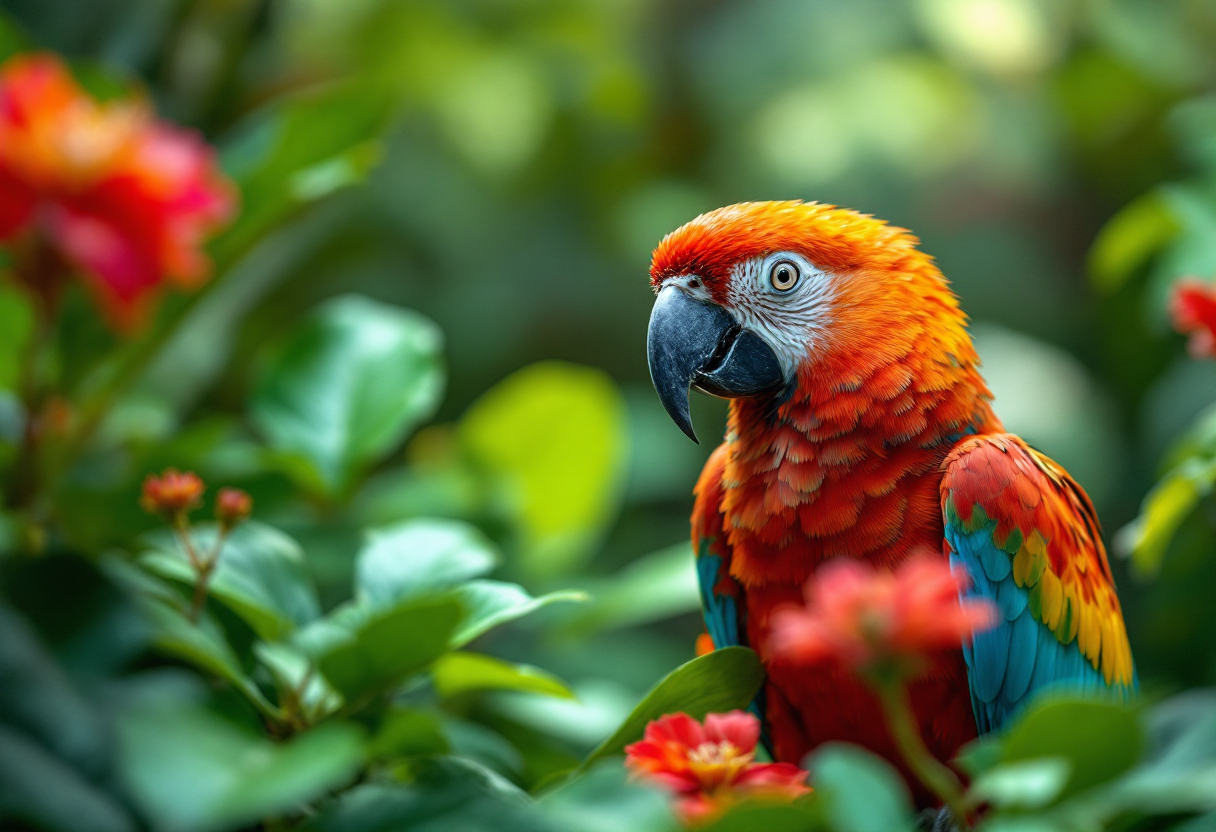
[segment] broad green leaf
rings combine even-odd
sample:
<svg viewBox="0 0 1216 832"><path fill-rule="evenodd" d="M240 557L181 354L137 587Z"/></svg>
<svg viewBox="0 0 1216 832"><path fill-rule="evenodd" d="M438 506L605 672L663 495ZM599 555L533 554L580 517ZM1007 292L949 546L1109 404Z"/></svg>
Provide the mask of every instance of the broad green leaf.
<svg viewBox="0 0 1216 832"><path fill-rule="evenodd" d="M196 623L188 620L184 608L185 601L165 583L126 562L112 557L102 560L102 568L116 583L132 593L153 630L153 646L160 653L181 659L230 682L262 713L275 720L282 718L279 710L269 702L255 682L245 674L239 660L228 643L221 629L205 612Z"/></svg>
<svg viewBox="0 0 1216 832"><path fill-rule="evenodd" d="M706 832L755 832L759 830L766 832L815 832L826 827L820 812L802 805L766 804L760 801L747 801L730 808L722 817L702 828Z"/></svg>
<svg viewBox="0 0 1216 832"><path fill-rule="evenodd" d="M488 391L470 407L460 423L460 439L474 461L492 474L515 505L524 538L523 566L532 576L547 577L564 573L581 563L615 511L620 498L628 442L626 409L622 398L611 380L601 371L558 362L542 362L520 370Z"/></svg>
<svg viewBox="0 0 1216 832"><path fill-rule="evenodd" d="M480 690L512 690L574 699L574 695L561 680L542 670L528 665L509 663L493 657L472 653L457 652L441 656L432 669L432 676L436 690L442 698L450 698L466 692Z"/></svg>
<svg viewBox="0 0 1216 832"><path fill-rule="evenodd" d="M394 708L384 715L379 729L369 746L369 755L378 759L445 754L450 750L442 722L436 714L426 710L399 708Z"/></svg>
<svg viewBox="0 0 1216 832"><path fill-rule="evenodd" d="M319 605L302 550L295 541L277 529L255 521L248 521L238 526L227 535L215 570L208 585L208 594L238 613L262 639L277 641L318 616ZM161 576L194 586L195 575L181 541L170 531L149 535L148 542L153 548L139 559L142 566ZM195 551L202 557L209 557L215 548L218 532L216 524L200 524L194 528L192 538Z"/></svg>
<svg viewBox="0 0 1216 832"><path fill-rule="evenodd" d="M824 804L824 811L830 827L836 832L908 832L915 828L908 790L897 771L886 761L859 747L841 743L829 743L819 747L807 761L813 787Z"/></svg>
<svg viewBox="0 0 1216 832"><path fill-rule="evenodd" d="M1120 552L1130 555L1136 570L1145 575L1156 574L1179 527L1205 494L1209 494L1216 479L1216 458L1191 457L1175 467L1158 482L1144 499L1139 516L1117 533L1116 544Z"/></svg>
<svg viewBox="0 0 1216 832"><path fill-rule="evenodd" d="M1000 736L996 734L986 734L968 743L959 750L958 755L953 761L954 765L974 779L986 771L1000 764L1002 754Z"/></svg>
<svg viewBox="0 0 1216 832"><path fill-rule="evenodd" d="M426 598L373 614L317 658L317 666L328 681L353 706L363 697L390 688L414 673L428 666L448 649L449 641L462 616L462 606L451 598Z"/></svg>
<svg viewBox="0 0 1216 832"><path fill-rule="evenodd" d="M100 786L21 732L0 723L0 816L15 828L35 828L52 832L131 832L138 828L125 807Z"/></svg>
<svg viewBox="0 0 1216 832"><path fill-rule="evenodd" d="M998 765L986 771L972 782L970 793L977 801L1003 808L1037 809L1046 806L1058 797L1068 782L1071 772L1071 764L1068 759L1060 757L1044 757Z"/></svg>
<svg viewBox="0 0 1216 832"><path fill-rule="evenodd" d="M355 594L358 599L379 607L388 606L415 597L449 589L467 580L485 575L497 565L498 555L495 546L475 527L457 520L416 519L369 531L366 544L357 557L355 569Z"/></svg>
<svg viewBox="0 0 1216 832"><path fill-rule="evenodd" d="M591 583L588 587L594 600L585 612L570 622L569 629L575 632L621 628L663 620L682 614L699 610L701 602L693 554L688 543L681 543L639 558L613 576Z"/></svg>
<svg viewBox="0 0 1216 832"><path fill-rule="evenodd" d="M453 648L462 646L488 631L502 624L522 617L550 604L558 602L584 602L589 597L583 592L571 590L556 591L535 598L517 584L488 580L472 580L456 588L455 593L467 613L452 638L451 644Z"/></svg>
<svg viewBox="0 0 1216 832"><path fill-rule="evenodd" d="M1046 698L1022 714L1005 731L1002 744L1002 760L1005 764L1051 757L1066 760L1072 773L1059 793L1061 799L1113 779L1133 767L1141 755L1146 743L1137 716L1125 706L1097 701L1062 698Z"/></svg>
<svg viewBox="0 0 1216 832"><path fill-rule="evenodd" d="M762 686L765 674L759 659L752 650L742 647L727 647L697 658L680 666L659 682L633 711L616 732L590 753L582 765L583 770L602 757L623 753L625 746L641 738L648 723L666 714L684 712L696 719L703 719L706 714L747 708Z"/></svg>
<svg viewBox="0 0 1216 832"><path fill-rule="evenodd" d="M307 732L286 743L278 744L246 732L206 711L193 708L161 709L131 713L121 722L122 767L135 799L160 828L189 832L241 827L268 816L298 812L310 802L353 778L363 758L361 732L353 726L333 722Z"/></svg>
<svg viewBox="0 0 1216 832"><path fill-rule="evenodd" d="M601 832L661 832L680 828L672 815L668 794L658 788L634 781L617 761L604 761L585 774L569 781L544 795L539 804L545 818L561 829ZM751 827L769 832L771 827Z"/></svg>
<svg viewBox="0 0 1216 832"><path fill-rule="evenodd" d="M58 832L124 832L137 828L109 778L112 754L109 725L103 710L94 707L65 672L33 625L5 604L0 603L0 819L0 827L38 828ZM64 572L57 570L51 574L61 578ZM51 592L63 591L58 585Z"/></svg>
<svg viewBox="0 0 1216 832"><path fill-rule="evenodd" d="M278 701L285 718L290 720L296 714L308 725L314 724L324 717L339 709L342 703L341 697L316 670L314 662L301 651L285 643L255 642L253 649L258 660L272 675L279 693Z"/></svg>
<svg viewBox="0 0 1216 832"><path fill-rule="evenodd" d="M250 118L221 143L221 160L226 172L236 180L241 190L241 215L211 246L219 269L225 268L257 241L309 204L339 189L361 181L379 159L378 142L391 111L391 101L383 91L352 84L340 84L279 99Z"/></svg>
<svg viewBox="0 0 1216 832"><path fill-rule="evenodd" d="M1089 255L1089 268L1092 281L1097 288L1108 293L1116 291L1159 250L1179 233L1180 227L1167 201L1158 192L1151 192L1131 202L1114 215L1099 232Z"/></svg>
<svg viewBox="0 0 1216 832"><path fill-rule="evenodd" d="M433 413L443 391L442 337L437 327L419 314L351 294L328 302L299 325L273 355L261 374L251 404L251 418L273 449L298 464L286 467L306 488L334 497L344 495L366 468L397 447L411 430Z"/></svg>
<svg viewBox="0 0 1216 832"><path fill-rule="evenodd" d="M414 777L412 783L369 782L346 791L303 826L305 832L432 832L493 830L497 832L570 832L569 827L559 828L545 822L528 796L499 775L471 761L455 757L442 757L413 767Z"/></svg>

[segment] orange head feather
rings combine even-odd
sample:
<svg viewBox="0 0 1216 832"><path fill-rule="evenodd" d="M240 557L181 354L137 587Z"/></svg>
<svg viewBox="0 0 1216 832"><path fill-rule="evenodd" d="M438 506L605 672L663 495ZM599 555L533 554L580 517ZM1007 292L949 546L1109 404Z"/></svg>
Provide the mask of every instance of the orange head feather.
<svg viewBox="0 0 1216 832"><path fill-rule="evenodd" d="M917 249L918 239L908 231L855 211L822 204L787 201L742 203L704 213L666 236L653 253L650 279L656 291L673 278L695 276L711 299L741 317L756 288L742 284L746 267L785 252L799 255L823 274L824 284L814 303L804 306L797 315L782 316L780 309L755 309L754 320L780 354L776 341L787 341L787 369L797 371L801 388L812 373L820 380L847 386L863 382L881 367L917 351L928 361L956 367L977 364L957 299L930 256Z"/></svg>

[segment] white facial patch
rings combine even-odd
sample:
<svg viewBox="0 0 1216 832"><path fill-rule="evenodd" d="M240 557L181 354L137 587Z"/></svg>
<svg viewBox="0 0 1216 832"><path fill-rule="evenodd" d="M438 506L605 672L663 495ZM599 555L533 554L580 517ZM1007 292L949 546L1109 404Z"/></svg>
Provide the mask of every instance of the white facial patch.
<svg viewBox="0 0 1216 832"><path fill-rule="evenodd" d="M778 252L765 257L746 261L736 266L732 274L729 296L731 312L742 327L761 337L775 353L786 379L792 379L797 367L810 352L828 323L834 291L831 275L815 266L802 256L791 252ZM781 264L789 264L798 270L798 279L791 289L782 292L774 286L773 271ZM778 278L788 277L788 272L782 272Z"/></svg>

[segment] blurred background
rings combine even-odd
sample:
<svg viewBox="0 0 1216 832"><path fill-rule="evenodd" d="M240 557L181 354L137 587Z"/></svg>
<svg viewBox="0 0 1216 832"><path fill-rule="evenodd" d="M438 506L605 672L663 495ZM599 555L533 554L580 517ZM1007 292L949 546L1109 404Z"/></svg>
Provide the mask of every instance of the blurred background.
<svg viewBox="0 0 1216 832"><path fill-rule="evenodd" d="M805 199L848 206L914 230L960 294L1005 425L1065 465L1092 495L1110 539L1134 517L1172 442L1216 397L1216 367L1188 357L1164 310L1174 278L1216 271L1216 5L1203 0L324 0L0 0L8 51L27 43L64 53L85 82L144 90L162 116L201 130L238 180L245 160L272 139L262 114L268 102L297 101L299 145L355 133L343 155L295 184L329 195L261 240L194 312L106 427L141 449L119 474L78 472L68 488L75 539L96 550L125 543L136 524L138 478L167 462L240 483L255 495L259 516L299 538L326 608L346 596L362 527L419 515L471 518L507 551L506 575L538 591L564 585L590 589L597 599L574 612L553 610L549 627L505 632L492 646L500 656L530 659L571 681L581 702L549 704L503 695L491 705L504 726L542 724L578 747L601 738L660 675L690 656L701 625L686 541L692 484L714 441L693 446L666 417L648 382L644 343L650 304L648 254L663 235L702 211L742 200ZM375 465L356 495L292 498L289 474L253 460L243 403L288 332L320 302L353 292L420 312L442 329L448 391L433 421ZM1112 557L1141 674L1150 689L1216 681L1213 535L1207 517L1216 511L1199 487L1199 503L1152 583L1130 575L1126 559ZM724 405L697 396L692 409L702 438L721 436ZM34 595L9 595L34 620L45 618ZM244 181L246 211L259 198Z"/></svg>

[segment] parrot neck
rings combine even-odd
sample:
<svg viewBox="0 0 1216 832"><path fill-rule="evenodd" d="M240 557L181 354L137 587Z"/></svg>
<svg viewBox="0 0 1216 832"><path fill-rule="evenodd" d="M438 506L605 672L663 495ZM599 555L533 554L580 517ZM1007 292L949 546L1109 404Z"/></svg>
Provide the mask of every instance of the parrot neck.
<svg viewBox="0 0 1216 832"><path fill-rule="evenodd" d="M937 319L938 330L915 329L901 347L890 337L882 338L883 354L859 341L858 349L839 348L800 370L798 384L785 402L733 399L728 424L723 506L729 538L735 552L732 572L746 583L803 582L820 562L840 556L895 563L923 545L941 551L940 464L953 445L967 434L996 432L1002 429L990 406L991 396L978 371L978 361L959 314L955 321Z"/></svg>

